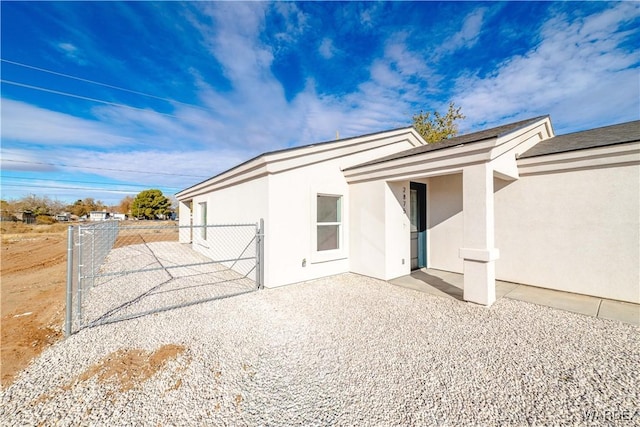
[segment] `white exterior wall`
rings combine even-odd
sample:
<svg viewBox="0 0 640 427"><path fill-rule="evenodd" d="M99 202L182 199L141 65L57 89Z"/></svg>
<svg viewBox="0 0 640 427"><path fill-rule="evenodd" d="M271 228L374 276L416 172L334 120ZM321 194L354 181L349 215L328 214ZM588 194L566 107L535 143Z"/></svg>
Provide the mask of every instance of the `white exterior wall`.
<svg viewBox="0 0 640 427"><path fill-rule="evenodd" d="M459 249L464 246L463 238L464 224L463 209L462 174L453 174L429 178L427 182L427 266L431 268L459 273L463 273L463 261L459 256Z"/></svg>
<svg viewBox="0 0 640 427"><path fill-rule="evenodd" d="M545 173L537 175L526 175L513 182L494 179L495 221L495 246L500 252L500 258L496 262L496 278L500 280L630 302L640 303L640 179L640 169L637 165ZM462 273L462 260L458 255L459 248L463 246L463 215L462 176L457 174L429 178L427 182L428 260L429 268Z"/></svg>
<svg viewBox="0 0 640 427"><path fill-rule="evenodd" d="M270 271L268 277L265 275L266 286L274 287L308 280L349 271L348 249L349 239L349 195L348 186L336 161L320 163L270 176L269 219L267 224L268 236L265 241L266 251L269 255L268 263ZM342 196L342 220L340 249L327 258L325 253L318 253L315 249L316 218L315 199L318 194Z"/></svg>
<svg viewBox="0 0 640 427"><path fill-rule="evenodd" d="M193 223L196 224L199 219L199 214L197 211L200 203L207 202L207 224L216 224L255 223L261 218L266 219L268 213L267 208L268 180L266 176L221 189L202 195L193 197Z"/></svg>
<svg viewBox="0 0 640 427"><path fill-rule="evenodd" d="M388 280L410 274L411 268L410 237L411 239L409 214L410 210L410 185L409 181L403 181L399 182L390 182L385 185L385 215L386 219L385 236L385 251L387 255L385 261L386 270L384 279Z"/></svg>
<svg viewBox="0 0 640 427"><path fill-rule="evenodd" d="M425 143L414 130L404 129L383 135L378 134L351 140L341 141L334 147L322 144L284 152L269 153L263 158L257 158L210 181L199 184L178 194L184 200L194 194L202 194L192 197L193 209L192 215L194 226L199 220L199 203L208 202L208 223L256 221L262 216L265 220L265 244L264 287L276 287L350 271L350 206L350 190L343 173L345 168L364 163L423 144ZM342 196L341 244L338 251L316 251L316 200L318 194ZM186 204L181 203L181 224L188 210ZM229 186L221 189L215 187L225 184ZM379 194L384 199L384 191Z"/></svg>
<svg viewBox="0 0 640 427"><path fill-rule="evenodd" d="M194 197L192 201L192 222L194 226L202 225L201 216L202 203L207 203L207 225L222 224L257 223L263 217L267 222L268 207L267 203L268 185L268 179L266 176L203 195ZM207 228L206 241L202 238L203 229L194 227L192 234L193 248L212 259L216 260L233 258L243 253L249 241L255 233L255 227L243 227L241 228ZM254 265L254 261L243 261L235 264L233 269L245 275ZM244 253L250 256L255 254L255 250L252 246ZM269 264L265 258L265 278L267 275ZM254 272L248 276L255 280ZM182 210L180 216L182 222L183 214Z"/></svg>
<svg viewBox="0 0 640 427"><path fill-rule="evenodd" d="M386 263L385 256L386 252L385 203L385 188L387 184L383 181L369 181L350 185L350 221L351 225L350 236L350 266L352 272L381 279L386 276Z"/></svg>
<svg viewBox="0 0 640 427"><path fill-rule="evenodd" d="M266 251L269 255L268 263L270 270L268 277L265 272L265 286L274 287L357 270L352 265L352 242L357 245L355 252L361 254L358 248L364 248L366 259L373 250L369 245L385 241L385 234L393 231L378 226L381 236L364 236L364 231L373 229L362 224L369 224L372 218L360 220L359 215L371 215L380 219L388 215L387 208L389 202L399 210L399 205L384 183L378 184L374 190L355 195L347 182L341 169L412 147L406 142L392 147L387 146L313 164L270 175L269 188L269 208L268 237L265 241ZM342 225L341 250L336 254L328 257L315 251L316 213L314 200L318 194L342 195ZM361 274L377 277L391 278L384 273L378 277L375 269L385 270L385 260L378 264L374 253L363 263L375 270L369 274L367 268L361 270ZM361 256L355 264L361 263ZM408 248L409 238L405 240ZM352 213L355 206L356 212Z"/></svg>
<svg viewBox="0 0 640 427"><path fill-rule="evenodd" d="M408 181L391 182L377 181L369 181L350 185L351 201L351 249L350 253L351 271L360 274L386 280L410 274L410 227L408 214L410 206L410 190Z"/></svg>
<svg viewBox="0 0 640 427"><path fill-rule="evenodd" d="M269 185L267 235L265 242L265 251L268 255L267 263L269 272L265 272L265 287L275 287L352 271L350 244L355 241L363 242L352 238L353 230L359 228L358 222L353 222L351 211L354 205L352 201L353 192L347 183L342 170L348 166L363 163L413 146L406 141L390 146L386 146L275 173L269 175ZM316 216L315 201L318 194L342 196L342 220L341 249L335 253L330 254L315 251ZM364 204L370 212L377 212L371 208L371 200L359 198L359 202ZM377 197L384 196L385 192L380 192ZM382 203L382 217L385 208ZM383 226L380 231L385 232Z"/></svg>
<svg viewBox="0 0 640 427"><path fill-rule="evenodd" d="M178 207L178 225L181 227L188 227L191 225L192 215L191 203L190 201L186 203L180 200ZM179 243L190 243L192 239L191 238L191 230L186 228L180 228L179 235Z"/></svg>
<svg viewBox="0 0 640 427"><path fill-rule="evenodd" d="M496 245L502 257L496 262L497 279L630 302L640 303L640 166L621 166L524 176L502 188L496 187L495 200L496 222Z"/></svg>

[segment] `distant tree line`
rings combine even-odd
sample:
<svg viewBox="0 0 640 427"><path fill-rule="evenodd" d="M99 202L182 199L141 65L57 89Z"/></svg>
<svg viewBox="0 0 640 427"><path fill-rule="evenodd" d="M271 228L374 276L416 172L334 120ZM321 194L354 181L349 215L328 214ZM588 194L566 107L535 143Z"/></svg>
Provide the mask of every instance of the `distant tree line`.
<svg viewBox="0 0 640 427"><path fill-rule="evenodd" d="M91 198L77 199L72 205L45 196L29 195L16 200L0 200L0 208L3 221L12 220L18 220L25 211L42 223L50 222L55 215L66 213L78 218L87 217L91 211L105 211L124 214L139 219L148 219L165 218L173 211L171 199L163 195L161 191L156 189L141 191L136 197L126 196L116 205L108 206L104 202Z"/></svg>

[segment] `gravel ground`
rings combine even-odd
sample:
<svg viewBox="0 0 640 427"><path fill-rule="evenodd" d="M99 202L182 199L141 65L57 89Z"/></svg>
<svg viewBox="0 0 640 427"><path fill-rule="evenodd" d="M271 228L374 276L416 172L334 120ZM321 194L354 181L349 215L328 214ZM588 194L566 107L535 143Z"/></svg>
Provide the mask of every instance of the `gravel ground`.
<svg viewBox="0 0 640 427"><path fill-rule="evenodd" d="M491 308L440 298L352 274L347 274L283 288L264 290L84 330L46 350L1 396L0 425L13 425L321 425L639 425L640 329L631 325L578 315L507 299L498 300ZM114 351L128 349L154 351L171 343L185 349L149 378L123 392L116 382L82 375Z"/></svg>
<svg viewBox="0 0 640 427"><path fill-rule="evenodd" d="M105 276L96 279L95 286L88 291L83 304L83 326L116 321L122 318L128 318L155 311L216 298L220 298L256 290L256 282L220 264L195 265L211 262L209 258L192 249L187 245L176 242L156 242L117 248L110 252L100 270L100 274ZM143 271L121 275L110 274L143 270Z"/></svg>

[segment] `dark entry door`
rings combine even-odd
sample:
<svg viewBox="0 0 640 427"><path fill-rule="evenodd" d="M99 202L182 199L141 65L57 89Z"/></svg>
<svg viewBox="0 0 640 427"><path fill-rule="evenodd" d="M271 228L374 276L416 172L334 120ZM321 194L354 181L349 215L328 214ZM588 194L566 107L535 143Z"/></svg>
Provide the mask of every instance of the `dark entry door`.
<svg viewBox="0 0 640 427"><path fill-rule="evenodd" d="M412 270L426 267L426 185L421 183L410 182L410 213L411 235L411 268Z"/></svg>

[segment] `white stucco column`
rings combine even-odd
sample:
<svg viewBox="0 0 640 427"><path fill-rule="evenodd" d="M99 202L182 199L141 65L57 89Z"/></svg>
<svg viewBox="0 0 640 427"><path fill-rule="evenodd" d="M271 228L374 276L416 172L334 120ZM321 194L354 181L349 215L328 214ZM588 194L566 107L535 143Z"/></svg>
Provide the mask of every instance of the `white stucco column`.
<svg viewBox="0 0 640 427"><path fill-rule="evenodd" d="M493 171L490 164L482 164L466 167L463 171L463 204L464 232L463 241L464 247L459 249L459 256L463 259L464 285L463 296L464 300L488 306L495 302L495 261L499 256L499 252L494 246L494 206L493 183Z"/></svg>

